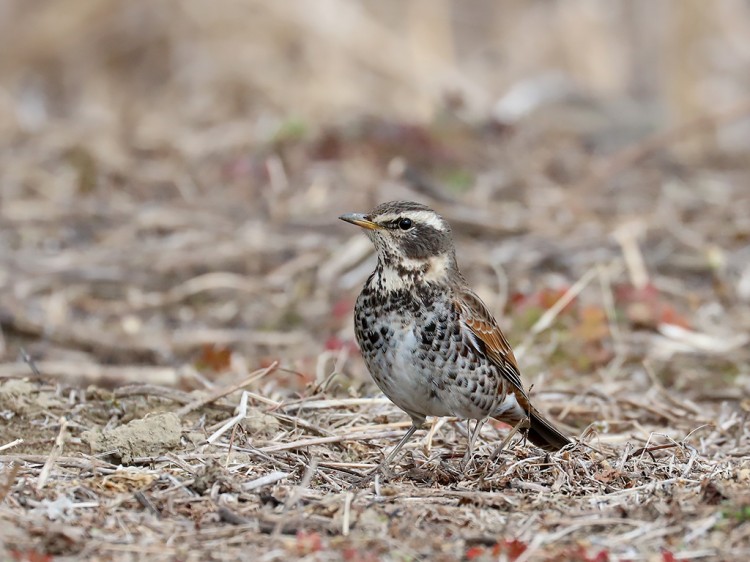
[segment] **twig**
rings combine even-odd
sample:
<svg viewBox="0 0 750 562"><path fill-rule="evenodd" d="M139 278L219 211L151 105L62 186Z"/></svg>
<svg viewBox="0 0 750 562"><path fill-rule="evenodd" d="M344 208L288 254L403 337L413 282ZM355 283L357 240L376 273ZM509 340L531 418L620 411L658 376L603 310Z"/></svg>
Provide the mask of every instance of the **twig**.
<svg viewBox="0 0 750 562"><path fill-rule="evenodd" d="M246 525L250 523L250 520L236 513L228 508L229 507L219 505L217 509L217 513L219 516L220 520L233 525Z"/></svg>
<svg viewBox="0 0 750 562"><path fill-rule="evenodd" d="M4 483L0 487L0 503L2 503L5 499L13 486L21 467L20 463L12 462L7 472L7 477Z"/></svg>
<svg viewBox="0 0 750 562"><path fill-rule="evenodd" d="M36 484L36 489L39 490L43 489L51 471L53 465L61 454L63 450L68 423L68 420L64 417L59 418L60 425L60 429L52 449L41 471Z"/></svg>
<svg viewBox="0 0 750 562"><path fill-rule="evenodd" d="M315 425L301 418L276 411L271 410L267 413L281 422L285 424L296 428L297 427L301 428L309 432L322 436L331 436L333 433L321 427Z"/></svg>
<svg viewBox="0 0 750 562"><path fill-rule="evenodd" d="M363 406L376 405L393 404L390 400L384 397L374 397L370 398L333 399L313 401L306 399L301 399L297 402L291 401L284 404L284 411L311 410L334 408L348 408L352 406Z"/></svg>
<svg viewBox="0 0 750 562"><path fill-rule="evenodd" d="M178 417L183 417L191 412L201 408L213 402L245 387L262 378L276 369L278 365L278 361L274 361L271 365L263 369L256 370L241 381L228 387L222 388L205 397L199 399L187 404L175 412ZM248 398L245 395L245 400Z"/></svg>
<svg viewBox="0 0 750 562"><path fill-rule="evenodd" d="M649 453L656 451L674 448L680 446L675 443L669 443L656 446L646 447L642 447L634 451L629 455L628 454L627 460L630 460L636 457L641 456L645 453Z"/></svg>
<svg viewBox="0 0 750 562"><path fill-rule="evenodd" d="M279 471L275 471L263 476L242 484L242 489L247 492L278 482L288 477L289 473Z"/></svg>
<svg viewBox="0 0 750 562"><path fill-rule="evenodd" d="M238 413L222 425L218 430L208 437L207 443L212 444L227 431L243 420L247 417L247 409L248 395L247 391L243 391L238 409Z"/></svg>
<svg viewBox="0 0 750 562"><path fill-rule="evenodd" d="M70 466L87 470L91 470L97 467L111 469L116 469L117 465L112 464L102 460L93 458L92 459L77 457L58 457L57 462L60 465ZM42 465L49 459L49 455L31 454L8 454L4 455L0 455L0 462L15 462Z"/></svg>
<svg viewBox="0 0 750 562"><path fill-rule="evenodd" d="M649 283L649 277L643 256L637 239L643 229L642 225L632 222L622 226L615 231L614 237L620 246L629 276L631 285L637 289L643 289Z"/></svg>
<svg viewBox="0 0 750 562"><path fill-rule="evenodd" d="M0 446L0 452L18 445L23 443L24 439L22 438L18 438L13 441Z"/></svg>
<svg viewBox="0 0 750 562"><path fill-rule="evenodd" d="M79 381L84 381L95 383L100 386L117 386L130 383L138 383L147 380L154 384L166 386L175 385L178 381L178 371L171 367L154 367L130 365L122 366L70 361L41 361L35 363L37 370L43 373L43 378L50 378L57 377ZM0 378L13 378L27 376L28 365L19 363L0 364Z"/></svg>
<svg viewBox="0 0 750 562"><path fill-rule="evenodd" d="M345 495L344 503L344 507L342 521L342 536L348 536L350 529L351 506L352 501L354 496L353 492L347 491Z"/></svg>
<svg viewBox="0 0 750 562"><path fill-rule="evenodd" d="M317 469L317 458L312 458L299 485L295 489L293 493L288 498L283 507L282 516L286 514L289 510L295 506L304 492L309 486L312 479ZM286 517L282 517L277 523L273 531L272 535L277 536L280 534L285 522Z"/></svg>
<svg viewBox="0 0 750 562"><path fill-rule="evenodd" d="M34 361L31 357L22 346L20 349L20 353L24 362L26 363L36 377L40 377L41 374Z"/></svg>
<svg viewBox="0 0 750 562"><path fill-rule="evenodd" d="M131 396L156 396L167 399L182 404L190 403L194 398L193 394L178 389L152 384L134 384L114 389L113 393L115 397L121 398Z"/></svg>
<svg viewBox="0 0 750 562"><path fill-rule="evenodd" d="M527 336L521 345L517 347L515 355L518 358L522 357L537 335L549 328L560 313L569 303L573 301L597 274L597 269L594 267L586 271L582 277L573 285L547 310L542 315L531 328Z"/></svg>
<svg viewBox="0 0 750 562"><path fill-rule="evenodd" d="M276 452L293 449L303 448L318 445L343 442L344 441L355 441L375 439L388 438L401 435L401 432L376 432L376 433L353 436L349 434L345 435L339 435L328 437L314 438L304 439L286 443L282 443L259 448L258 450L265 453Z"/></svg>
<svg viewBox="0 0 750 562"><path fill-rule="evenodd" d="M139 503L145 508L158 518L162 518L162 515L158 508L153 504L141 490L134 492L134 496Z"/></svg>

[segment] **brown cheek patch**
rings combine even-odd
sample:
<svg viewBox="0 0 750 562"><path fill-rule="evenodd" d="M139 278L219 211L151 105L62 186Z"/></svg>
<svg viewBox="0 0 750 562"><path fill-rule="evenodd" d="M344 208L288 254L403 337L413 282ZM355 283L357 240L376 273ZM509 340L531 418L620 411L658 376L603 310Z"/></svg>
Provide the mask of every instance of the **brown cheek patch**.
<svg viewBox="0 0 750 562"><path fill-rule="evenodd" d="M445 252L450 243L447 234L436 229L428 225L421 225L414 228L413 232L403 238L401 242L404 255L410 259L425 259Z"/></svg>

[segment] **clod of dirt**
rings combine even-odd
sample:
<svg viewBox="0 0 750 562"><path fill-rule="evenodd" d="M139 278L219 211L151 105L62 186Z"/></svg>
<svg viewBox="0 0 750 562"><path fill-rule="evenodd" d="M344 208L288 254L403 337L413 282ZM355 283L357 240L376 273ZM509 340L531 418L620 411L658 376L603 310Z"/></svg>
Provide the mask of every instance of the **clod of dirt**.
<svg viewBox="0 0 750 562"><path fill-rule="evenodd" d="M274 417L264 413L256 409L249 408L246 416L240 423L243 429L250 435L269 434L277 431L280 427L280 422Z"/></svg>
<svg viewBox="0 0 750 562"><path fill-rule="evenodd" d="M132 421L127 424L111 430L97 430L87 431L82 434L82 438L89 443L92 453L108 453L113 461L124 464L129 464L136 457L157 455L180 444L181 426L178 416L173 413L163 413Z"/></svg>
<svg viewBox="0 0 750 562"><path fill-rule="evenodd" d="M36 385L25 380L11 379L0 385L0 410L9 410L20 415L30 413L33 407L38 389Z"/></svg>
<svg viewBox="0 0 750 562"><path fill-rule="evenodd" d="M28 416L32 416L42 411L53 409L60 406L63 401L51 391L42 389L37 385L26 380L20 379L12 379L0 384L0 411L8 410L18 415Z"/></svg>

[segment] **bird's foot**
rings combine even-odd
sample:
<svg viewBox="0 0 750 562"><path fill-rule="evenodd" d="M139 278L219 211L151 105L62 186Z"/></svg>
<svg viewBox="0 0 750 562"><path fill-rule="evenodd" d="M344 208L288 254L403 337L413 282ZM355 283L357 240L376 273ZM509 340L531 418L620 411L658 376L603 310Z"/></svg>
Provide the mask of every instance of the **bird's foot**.
<svg viewBox="0 0 750 562"><path fill-rule="evenodd" d="M462 477L466 475L475 463L475 460L472 449L467 449L466 453L458 465L459 471Z"/></svg>
<svg viewBox="0 0 750 562"><path fill-rule="evenodd" d="M364 488L377 480L380 482L384 482L389 480L393 477L393 473L385 466L381 464L371 471L358 479L349 487L349 491L353 491Z"/></svg>
<svg viewBox="0 0 750 562"><path fill-rule="evenodd" d="M496 449L490 458L493 460L497 459L516 434L520 431L526 430L530 427L530 423L529 418L523 418L513 427L505 438L502 442Z"/></svg>

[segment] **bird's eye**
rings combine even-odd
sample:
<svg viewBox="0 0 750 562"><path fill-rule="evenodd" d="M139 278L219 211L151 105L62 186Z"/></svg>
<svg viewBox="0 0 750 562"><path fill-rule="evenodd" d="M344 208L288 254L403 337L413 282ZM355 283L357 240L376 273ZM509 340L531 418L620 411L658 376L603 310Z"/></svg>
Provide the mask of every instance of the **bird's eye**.
<svg viewBox="0 0 750 562"><path fill-rule="evenodd" d="M398 225L400 229L405 231L408 230L412 227L412 220L408 218L403 218L399 220Z"/></svg>

